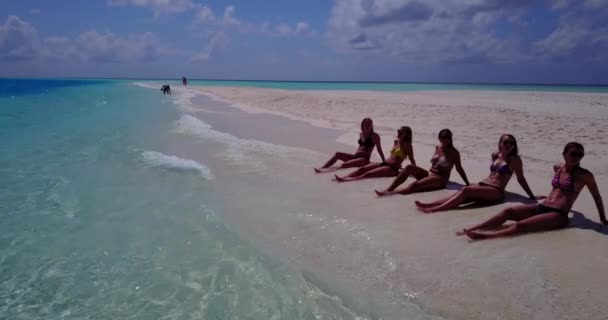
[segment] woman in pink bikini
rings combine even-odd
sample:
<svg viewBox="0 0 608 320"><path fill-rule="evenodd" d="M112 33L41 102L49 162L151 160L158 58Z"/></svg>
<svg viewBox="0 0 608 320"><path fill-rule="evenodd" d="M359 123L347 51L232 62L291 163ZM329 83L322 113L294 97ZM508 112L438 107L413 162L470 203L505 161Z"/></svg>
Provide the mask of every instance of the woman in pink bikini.
<svg viewBox="0 0 608 320"><path fill-rule="evenodd" d="M556 229L565 227L568 222L568 214L582 189L586 186L592 195L599 213L600 220L604 225L608 225L604 209L603 202L593 175L590 171L581 167L580 162L584 155L584 148L580 143L570 142L565 146L563 153L564 163L557 164L553 167L555 174L551 182L552 190L548 197L538 204L520 205L507 208L488 220L478 225L458 233L460 235L466 235L473 239L481 239L516 235L523 233ZM503 225L508 219L516 222L505 227Z"/></svg>
<svg viewBox="0 0 608 320"><path fill-rule="evenodd" d="M505 189L514 172L519 183L531 199L536 199L528 185L523 173L523 166L522 161L518 154L517 142L513 136L509 134L504 134L499 138L498 151L492 154L492 163L490 167L490 175L485 179L477 184L466 186L451 196L429 203L415 202L418 209L426 213L431 213L453 209L466 202L500 202L504 199L505 193Z"/></svg>
<svg viewBox="0 0 608 320"><path fill-rule="evenodd" d="M361 123L361 130L358 142L359 146L356 152L352 154L340 152L336 152L333 157L328 160L321 168L314 168L316 173L321 173L346 168L361 167L368 164L374 148L375 146L381 159L385 161L384 155L382 149L380 136L374 131L372 119L368 118L364 118ZM329 168L334 164L339 160L344 161L338 168Z"/></svg>

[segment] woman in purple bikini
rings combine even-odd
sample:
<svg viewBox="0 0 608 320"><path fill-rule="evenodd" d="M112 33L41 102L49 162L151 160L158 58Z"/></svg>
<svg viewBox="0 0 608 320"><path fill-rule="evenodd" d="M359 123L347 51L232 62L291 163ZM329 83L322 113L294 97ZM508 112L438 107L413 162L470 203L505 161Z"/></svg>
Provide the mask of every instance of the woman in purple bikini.
<svg viewBox="0 0 608 320"><path fill-rule="evenodd" d="M513 136L509 134L504 134L499 138L498 151L492 154L492 163L490 167L490 175L485 179L477 184L466 186L451 196L429 203L415 202L418 209L426 213L430 213L448 210L455 208L464 203L471 202L500 202L504 199L505 193L505 189L514 172L519 183L531 199L536 199L529 187L523 173L523 166L522 161L518 154L517 142Z"/></svg>
<svg viewBox="0 0 608 320"><path fill-rule="evenodd" d="M356 152L352 154L341 152L337 152L320 168L314 168L316 173L321 173L346 168L361 167L368 164L374 148L375 146L381 159L385 161L384 155L382 149L380 136L374 131L372 118L364 118L361 123L361 130L358 142L359 146ZM339 160L344 161L338 168L329 168L334 164Z"/></svg>
<svg viewBox="0 0 608 320"><path fill-rule="evenodd" d="M551 230L565 227L568 222L568 214L582 189L586 186L592 195L599 213L600 219L604 225L608 225L604 209L603 202L593 175L590 171L581 167L580 162L584 155L584 148L580 143L570 142L565 146L563 153L564 163L557 164L553 167L555 174L551 182L552 190L548 197L538 204L520 205L507 208L488 220L478 225L458 233L460 235L466 235L473 239L481 239L516 235L521 233ZM516 222L505 227L503 225L508 219Z"/></svg>

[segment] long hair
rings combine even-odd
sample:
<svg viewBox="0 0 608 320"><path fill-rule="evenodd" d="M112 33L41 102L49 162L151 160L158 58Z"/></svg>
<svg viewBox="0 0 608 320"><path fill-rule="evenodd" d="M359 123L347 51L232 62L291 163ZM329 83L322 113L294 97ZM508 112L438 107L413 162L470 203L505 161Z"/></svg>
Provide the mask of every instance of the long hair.
<svg viewBox="0 0 608 320"><path fill-rule="evenodd" d="M364 124L369 123L371 127L370 136L373 135L374 131L373 122L371 118L367 117L361 121L361 125L360 126L361 132L363 132L363 128Z"/></svg>
<svg viewBox="0 0 608 320"><path fill-rule="evenodd" d="M445 128L438 132L438 138L439 138L445 133L449 134L451 138L453 135L450 129L446 128ZM450 142L447 147L449 148L447 149L455 149L453 145L453 142L452 137L450 140Z"/></svg>
<svg viewBox="0 0 608 320"><path fill-rule="evenodd" d="M400 136L405 133L407 136L404 140L409 143L412 143L412 129L408 126L403 126L399 129L398 130L398 136Z"/></svg>
<svg viewBox="0 0 608 320"><path fill-rule="evenodd" d="M508 153L507 158L510 158L518 156L518 149L517 142L514 136L510 134L503 134L500 138L498 143L498 147L500 151L500 146L503 140L505 140L505 138L511 138L514 142L513 148L509 154Z"/></svg>

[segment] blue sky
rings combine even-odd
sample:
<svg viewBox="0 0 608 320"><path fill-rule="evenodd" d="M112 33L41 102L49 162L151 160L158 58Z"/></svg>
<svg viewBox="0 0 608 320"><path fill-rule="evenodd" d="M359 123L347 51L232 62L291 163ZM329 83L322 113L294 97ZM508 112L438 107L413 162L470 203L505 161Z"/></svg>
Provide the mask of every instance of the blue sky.
<svg viewBox="0 0 608 320"><path fill-rule="evenodd" d="M577 83L608 84L608 0L323 0L210 1L188 0L65 0L45 1L22 0L5 2L0 9L0 76L170 78L182 77L216 79L393 81L533 83Z"/></svg>

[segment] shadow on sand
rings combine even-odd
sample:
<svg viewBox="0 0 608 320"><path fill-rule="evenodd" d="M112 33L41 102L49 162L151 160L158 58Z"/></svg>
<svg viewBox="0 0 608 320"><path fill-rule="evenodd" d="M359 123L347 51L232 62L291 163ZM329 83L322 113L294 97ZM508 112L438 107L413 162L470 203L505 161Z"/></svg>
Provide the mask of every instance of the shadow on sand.
<svg viewBox="0 0 608 320"><path fill-rule="evenodd" d="M583 214L577 211L570 211L574 215L569 219L568 228L575 228L587 230L591 230L604 235L608 235L608 225L604 225L589 219Z"/></svg>

